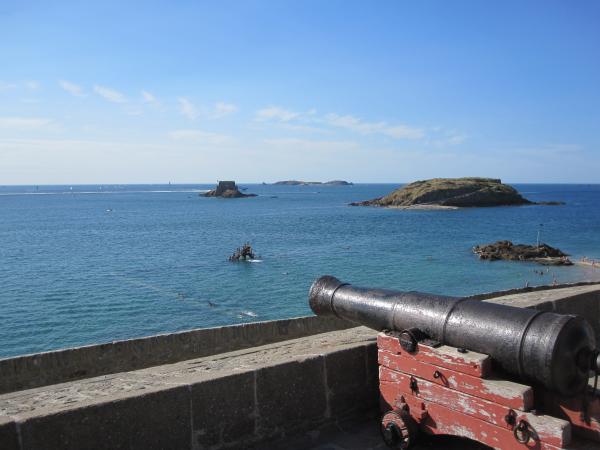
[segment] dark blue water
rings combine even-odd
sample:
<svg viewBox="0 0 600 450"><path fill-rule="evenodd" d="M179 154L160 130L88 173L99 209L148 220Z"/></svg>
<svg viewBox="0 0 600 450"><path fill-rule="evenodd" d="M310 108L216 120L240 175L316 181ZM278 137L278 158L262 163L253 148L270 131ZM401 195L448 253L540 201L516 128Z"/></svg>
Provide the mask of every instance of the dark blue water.
<svg viewBox="0 0 600 450"><path fill-rule="evenodd" d="M533 206L431 211L407 211L346 206L348 202L382 196L398 185L360 185L341 187L248 186L248 191L260 194L258 198L229 200L198 197L197 191L211 186L80 186L0 187L0 357L193 328L296 316L308 314L307 292L312 280L325 273L356 284L461 295L532 285L600 278L600 270L580 267L551 268L543 277L533 272L542 266L511 262L481 262L470 252L473 245L503 239L535 244L539 228L543 241L574 255L600 258L600 185L516 185L529 200L565 200L566 206ZM245 241L251 242L263 261L254 263L229 263L226 258Z"/></svg>

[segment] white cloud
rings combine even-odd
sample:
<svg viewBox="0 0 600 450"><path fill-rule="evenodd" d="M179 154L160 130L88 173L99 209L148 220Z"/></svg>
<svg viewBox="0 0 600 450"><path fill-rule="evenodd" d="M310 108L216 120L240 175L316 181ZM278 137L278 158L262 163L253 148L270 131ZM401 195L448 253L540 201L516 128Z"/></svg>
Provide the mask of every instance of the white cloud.
<svg viewBox="0 0 600 450"><path fill-rule="evenodd" d="M360 147L358 143L351 141L318 140L303 139L297 138L278 138L276 139L265 139L264 143L268 145L283 149L289 150L312 151L321 152L359 149Z"/></svg>
<svg viewBox="0 0 600 450"><path fill-rule="evenodd" d="M434 146L440 148L459 145L465 142L467 138L467 136L455 130L446 130L441 127L433 127L428 134L429 138L426 143Z"/></svg>
<svg viewBox="0 0 600 450"><path fill-rule="evenodd" d="M332 130L321 127L309 125L300 124L292 123L282 123L278 125L281 129L286 130L297 132L306 133L322 133L331 134Z"/></svg>
<svg viewBox="0 0 600 450"><path fill-rule="evenodd" d="M396 125L394 126L384 126L381 132L386 135L396 139L408 139L415 140L423 138L425 134L423 130L419 128L412 127L405 125Z"/></svg>
<svg viewBox="0 0 600 450"><path fill-rule="evenodd" d="M55 129L56 127L55 123L50 119L46 118L36 118L14 117L0 117L0 129L4 129L16 131L25 131L44 130Z"/></svg>
<svg viewBox="0 0 600 450"><path fill-rule="evenodd" d="M125 103L126 99L123 94L111 88L103 86L98 85L94 85L93 89L97 94L101 96L108 101L115 103Z"/></svg>
<svg viewBox="0 0 600 450"><path fill-rule="evenodd" d="M466 136L455 134L457 135L453 135L449 136L446 140L446 143L450 145L458 145L462 143L466 140Z"/></svg>
<svg viewBox="0 0 600 450"><path fill-rule="evenodd" d="M275 120L283 122L287 122L291 120L299 118L301 114L288 110L275 106L271 106L266 108L261 109L256 112L255 119L259 121Z"/></svg>
<svg viewBox="0 0 600 450"><path fill-rule="evenodd" d="M74 96L81 97L85 96L84 95L82 87L74 83L64 80L60 80L59 83L63 90Z"/></svg>
<svg viewBox="0 0 600 450"><path fill-rule="evenodd" d="M29 80L24 82L25 87L30 90L36 90L40 88L41 84L37 81L33 80Z"/></svg>
<svg viewBox="0 0 600 450"><path fill-rule="evenodd" d="M360 119L350 115L341 116L336 114L327 114L323 120L328 125L345 129L365 135L370 134L382 134L397 139L406 139L415 140L423 138L425 135L423 129L400 124L398 125L391 125L386 122L365 122Z"/></svg>
<svg viewBox="0 0 600 450"><path fill-rule="evenodd" d="M186 141L214 145L226 145L234 143L236 141L233 137L205 131L190 129L184 129L180 130L176 130L169 133L169 137L174 140L181 141Z"/></svg>
<svg viewBox="0 0 600 450"><path fill-rule="evenodd" d="M217 102L214 106L214 110L211 115L211 117L216 118L220 118L238 111L238 107L236 105L223 102Z"/></svg>
<svg viewBox="0 0 600 450"><path fill-rule="evenodd" d="M126 114L132 116L139 116L143 115L143 110L139 108L135 107L131 108L129 108L125 110Z"/></svg>
<svg viewBox="0 0 600 450"><path fill-rule="evenodd" d="M9 82L11 83L0 81L0 92L3 91L13 90L19 88L24 88L28 90L38 90L41 86L40 82L33 80L25 80L27 81L13 82Z"/></svg>
<svg viewBox="0 0 600 450"><path fill-rule="evenodd" d="M196 108L192 102L186 98L180 97L178 100L180 109L180 113L186 117L191 120L195 120L198 116L198 112Z"/></svg>
<svg viewBox="0 0 600 450"><path fill-rule="evenodd" d="M304 124L315 124L329 128L340 128L355 132L363 135L380 134L399 140L399 139L418 140L425 137L425 131L421 128L412 127L404 124L391 124L385 121L375 122L368 122L351 115L340 115L332 113L322 116L318 116L316 110L312 109L304 113L300 113L275 106L271 106L257 111L255 115L255 120L263 122L268 121L272 121L284 123L294 122Z"/></svg>
<svg viewBox="0 0 600 450"><path fill-rule="evenodd" d="M509 153L513 153L516 155L539 158L558 157L563 158L572 158L583 153L583 147L577 144L541 144L535 147L523 146L511 146L495 149L496 152Z"/></svg>
<svg viewBox="0 0 600 450"><path fill-rule="evenodd" d="M157 101L156 97L151 93L147 91L143 90L141 92L143 100L146 103L156 103Z"/></svg>
<svg viewBox="0 0 600 450"><path fill-rule="evenodd" d="M15 89L19 86L18 85L14 83L9 83L0 81L0 92L5 91L7 91Z"/></svg>

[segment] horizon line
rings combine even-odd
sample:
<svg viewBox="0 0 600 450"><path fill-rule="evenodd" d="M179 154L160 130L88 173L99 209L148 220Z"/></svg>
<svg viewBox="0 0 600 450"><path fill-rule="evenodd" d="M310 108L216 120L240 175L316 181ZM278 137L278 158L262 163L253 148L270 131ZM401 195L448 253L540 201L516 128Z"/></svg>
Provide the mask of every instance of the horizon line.
<svg viewBox="0 0 600 450"><path fill-rule="evenodd" d="M219 181L231 181L229 180L219 180L211 182L120 182L98 183L27 183L29 184L18 183L0 184L0 188L4 187L47 186L119 186L123 185L132 186L142 186L146 185L153 186L161 186L208 185L218 184ZM510 181L508 182L502 181L502 184L551 185L600 185L600 182L570 182L566 181L554 182L530 182ZM356 182L348 181L354 185L378 185L401 184L408 184L421 180L409 181L411 182L403 181ZM287 180L280 180L272 182L240 181L235 181L236 184L257 185L272 185L278 182ZM310 183L325 183L333 180L321 181L292 180ZM452 177L438 177L441 178L454 178Z"/></svg>

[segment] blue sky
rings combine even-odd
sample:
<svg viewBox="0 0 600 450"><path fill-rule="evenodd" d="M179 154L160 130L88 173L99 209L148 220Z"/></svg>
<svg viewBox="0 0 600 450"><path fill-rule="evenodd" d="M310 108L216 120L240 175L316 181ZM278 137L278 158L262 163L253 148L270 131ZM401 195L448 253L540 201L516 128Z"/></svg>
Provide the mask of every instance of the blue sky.
<svg viewBox="0 0 600 450"><path fill-rule="evenodd" d="M0 184L31 184L207 182L223 179L256 182L295 178L317 180L340 178L358 182L403 182L430 177L475 175L500 177L509 182L597 182L600 171L600 2L594 1L308 1L58 1L0 0Z"/></svg>

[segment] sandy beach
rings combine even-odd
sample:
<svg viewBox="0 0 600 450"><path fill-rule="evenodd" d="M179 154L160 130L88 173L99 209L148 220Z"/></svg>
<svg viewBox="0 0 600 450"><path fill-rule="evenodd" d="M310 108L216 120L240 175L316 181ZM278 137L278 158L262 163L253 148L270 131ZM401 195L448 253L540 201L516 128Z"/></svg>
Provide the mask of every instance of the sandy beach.
<svg viewBox="0 0 600 450"><path fill-rule="evenodd" d="M433 204L416 204L418 205L402 206L385 206L383 207L393 209L412 210L456 210L460 207L452 206L448 206Z"/></svg>
<svg viewBox="0 0 600 450"><path fill-rule="evenodd" d="M587 258L576 261L575 264L600 269L600 261L598 260L588 259Z"/></svg>

